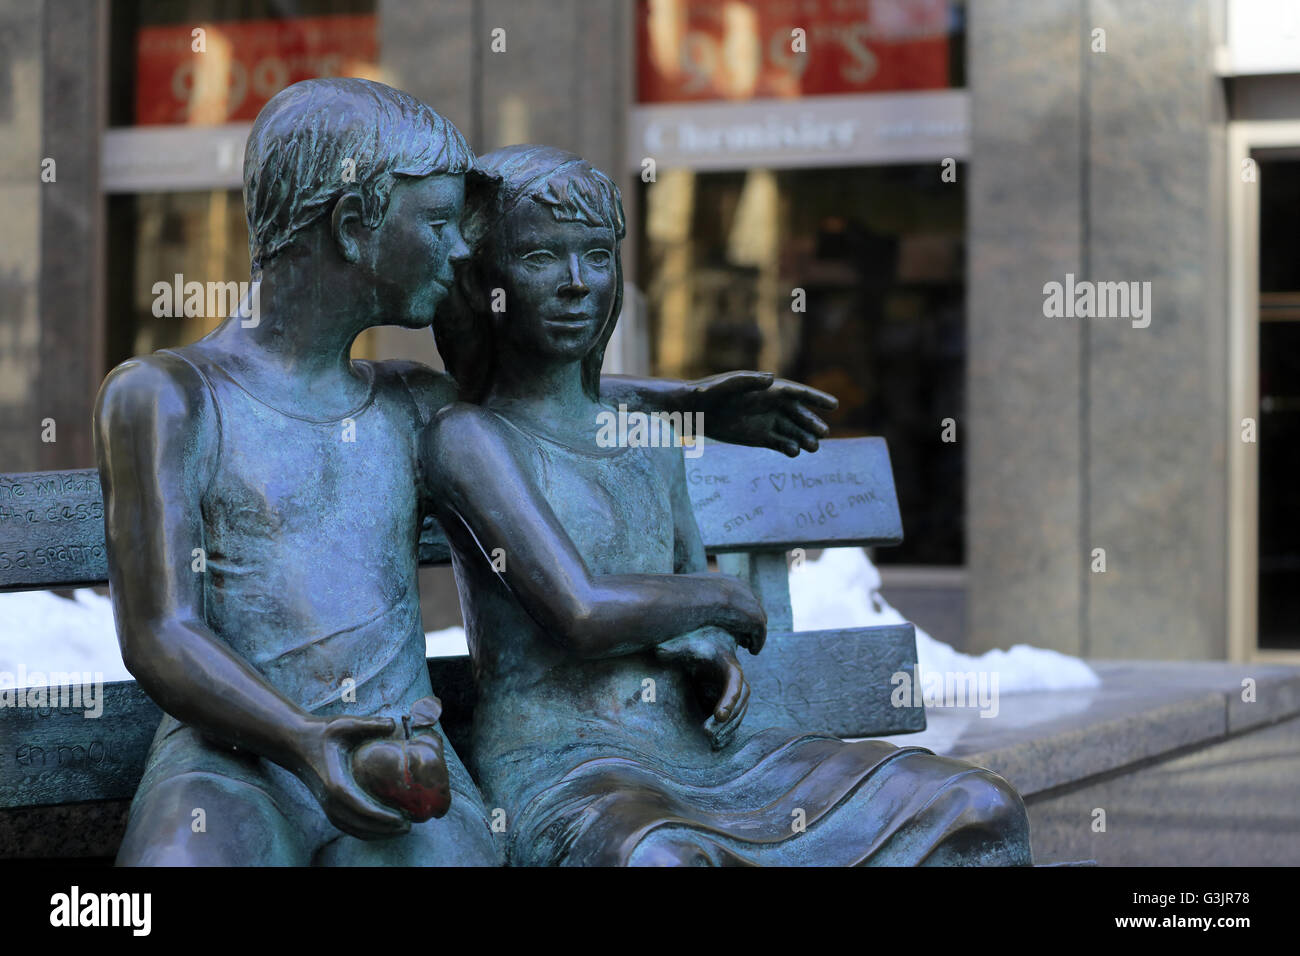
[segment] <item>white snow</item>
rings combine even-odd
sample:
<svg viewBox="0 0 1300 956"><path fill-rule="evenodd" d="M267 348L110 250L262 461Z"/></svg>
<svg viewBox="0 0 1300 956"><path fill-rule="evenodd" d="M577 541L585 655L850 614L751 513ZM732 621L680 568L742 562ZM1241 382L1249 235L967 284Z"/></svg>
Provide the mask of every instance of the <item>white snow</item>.
<svg viewBox="0 0 1300 956"><path fill-rule="evenodd" d="M464 629L458 625L444 629L426 633L426 655L430 657L448 657L463 656L469 653Z"/></svg>
<svg viewBox="0 0 1300 956"><path fill-rule="evenodd" d="M110 601L90 589L79 589L71 601L50 592L19 592L0 595L0 673L76 671L102 672L104 681L130 679L119 653ZM880 594L880 574L861 548L827 549L818 561L805 563L789 575L795 630L819 630L903 622L903 618ZM919 665L924 672L997 671L1000 693L1098 686L1099 678L1082 660L1050 650L1018 644L1009 651L994 650L980 656L965 655L930 637L919 625L916 629ZM429 656L455 656L467 653L463 628L455 627L425 634Z"/></svg>
<svg viewBox="0 0 1300 956"><path fill-rule="evenodd" d="M791 601L795 631L808 631L902 623L906 620L881 594L881 575L861 548L826 549L817 561L807 562L790 572ZM979 656L964 654L933 638L916 624L918 664L922 673L997 672L999 692L1004 693L1098 687L1100 678L1083 660L1052 650L1018 644L1007 650L996 649Z"/></svg>
<svg viewBox="0 0 1300 956"><path fill-rule="evenodd" d="M117 641L111 604L108 598L88 588L76 590L71 601L49 591L20 592L0 594L0 675L20 675L24 672L102 672L102 680L108 682L131 679L122 661Z"/></svg>

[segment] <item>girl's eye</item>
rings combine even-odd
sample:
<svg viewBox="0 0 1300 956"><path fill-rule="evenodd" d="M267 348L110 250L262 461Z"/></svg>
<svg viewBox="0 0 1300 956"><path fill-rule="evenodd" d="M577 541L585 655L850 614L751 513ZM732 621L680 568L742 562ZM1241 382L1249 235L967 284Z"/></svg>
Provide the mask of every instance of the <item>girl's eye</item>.
<svg viewBox="0 0 1300 956"><path fill-rule="evenodd" d="M613 259L608 250L593 250L587 254L586 258L591 262L598 265L606 265Z"/></svg>
<svg viewBox="0 0 1300 956"><path fill-rule="evenodd" d="M437 230L439 230L447 224L448 220L436 220L430 222L430 226Z"/></svg>
<svg viewBox="0 0 1300 956"><path fill-rule="evenodd" d="M521 257L527 262L537 265L544 264L551 261L555 258L553 254L546 250L535 250L525 254Z"/></svg>

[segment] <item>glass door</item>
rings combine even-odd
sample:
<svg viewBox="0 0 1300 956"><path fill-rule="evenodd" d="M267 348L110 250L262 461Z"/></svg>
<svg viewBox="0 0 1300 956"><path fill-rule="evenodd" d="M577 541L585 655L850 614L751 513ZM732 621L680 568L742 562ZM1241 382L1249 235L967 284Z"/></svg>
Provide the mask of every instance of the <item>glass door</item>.
<svg viewBox="0 0 1300 956"><path fill-rule="evenodd" d="M1300 147L1254 150L1259 182L1258 357L1259 403L1258 432L1258 647L1263 652L1300 652L1300 498L1295 492L1300 469L1300 231Z"/></svg>
<svg viewBox="0 0 1300 956"><path fill-rule="evenodd" d="M1300 664L1300 503L1293 492L1300 463L1300 233L1300 119L1242 120L1228 124L1229 406L1227 428L1229 511L1227 518L1228 597L1227 628L1229 659Z"/></svg>

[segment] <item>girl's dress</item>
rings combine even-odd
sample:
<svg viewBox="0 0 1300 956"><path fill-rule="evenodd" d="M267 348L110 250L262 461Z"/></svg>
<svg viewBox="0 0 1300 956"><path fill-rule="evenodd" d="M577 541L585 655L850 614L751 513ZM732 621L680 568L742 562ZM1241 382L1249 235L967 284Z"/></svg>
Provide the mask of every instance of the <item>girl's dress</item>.
<svg viewBox="0 0 1300 956"><path fill-rule="evenodd" d="M712 751L701 725L706 717L683 674L648 652L601 660L580 660L568 653L528 616L481 555L452 547L479 688L470 758L488 806L505 810L506 858L514 865L616 865L670 863L782 865L1030 864L1026 810L1013 788L997 774L914 747L897 747L881 741L843 741L828 735L742 725L737 739L721 752ZM631 447L586 452L527 431L498 415L529 454L534 480L593 574L674 572L673 513L665 469L651 457L681 450Z"/></svg>

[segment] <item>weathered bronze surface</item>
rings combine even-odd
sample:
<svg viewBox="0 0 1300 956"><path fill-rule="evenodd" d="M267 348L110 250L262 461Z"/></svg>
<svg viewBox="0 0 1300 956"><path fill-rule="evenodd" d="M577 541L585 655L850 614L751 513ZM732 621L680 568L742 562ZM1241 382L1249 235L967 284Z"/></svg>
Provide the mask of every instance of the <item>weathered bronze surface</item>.
<svg viewBox="0 0 1300 956"><path fill-rule="evenodd" d="M124 864L493 864L501 861L478 790L437 725L406 732L399 721L433 693L425 663L416 574L420 523L442 493L421 466L416 441L436 410L458 398L456 381L413 362L351 360L355 336L373 325L429 326L470 251L459 231L467 179L477 183L473 153L453 125L404 93L361 79L308 80L282 91L262 110L250 134L244 165L253 277L261 283L256 316L232 316L204 340L123 363L104 382L95 413L95 439L104 499L109 578L123 656L141 686L166 712L149 753L118 862ZM826 427L808 407L828 402L819 393L752 372L696 383L619 380L602 387L604 400L641 409L704 413L713 438L774 446L789 454L815 448ZM374 779L387 766L411 767L420 765L410 800ZM364 762L368 791L354 773L358 752L378 741L388 750ZM442 801L438 756L445 764L451 806ZM746 633L761 641L761 622L751 616ZM413 823L411 818L444 810L442 818Z"/></svg>
<svg viewBox="0 0 1300 956"><path fill-rule="evenodd" d="M882 546L898 541L901 525L883 440L876 438L824 439L816 455L787 459L775 451L710 441L708 455L687 462L687 480L706 552L717 554L720 567L750 584L768 616L768 635L762 655L745 660L745 676L752 688L748 720L751 724L820 728L842 737L871 737L925 729L924 706L894 706L899 674L915 676L916 644L911 624L793 634L787 551L817 541L856 546ZM102 714L88 721L77 707L0 706L0 830L8 809L129 798L135 795L160 716L159 708L132 681L68 687L70 699L93 711L102 703ZM72 471L0 475L0 540L0 589L45 589L53 579L66 586L103 585L108 580L99 474L92 468ZM459 755L468 762L469 726L477 698L469 656L429 658L430 680L443 704L442 730ZM420 533L420 564L448 565L451 556L440 526L430 517ZM94 679L91 674L69 677L74 686ZM870 507L863 506L863 484L871 489ZM724 485L730 491L725 502L717 489ZM826 523L812 522L824 512Z"/></svg>
<svg viewBox="0 0 1300 956"><path fill-rule="evenodd" d="M437 413L421 447L425 467L440 490L434 503L451 545L479 692L472 730L471 762L489 803L507 811L507 860L522 865L1029 864L1026 810L1014 790L996 774L917 749L744 723L751 695L736 650L762 651L768 621L750 589L732 577L709 573L687 487L682 448L610 442L599 426L607 410L599 390L601 358L619 311L623 214L614 182L573 154L542 146L513 146L482 156L464 220L474 253L434 323L439 346L466 399Z"/></svg>

